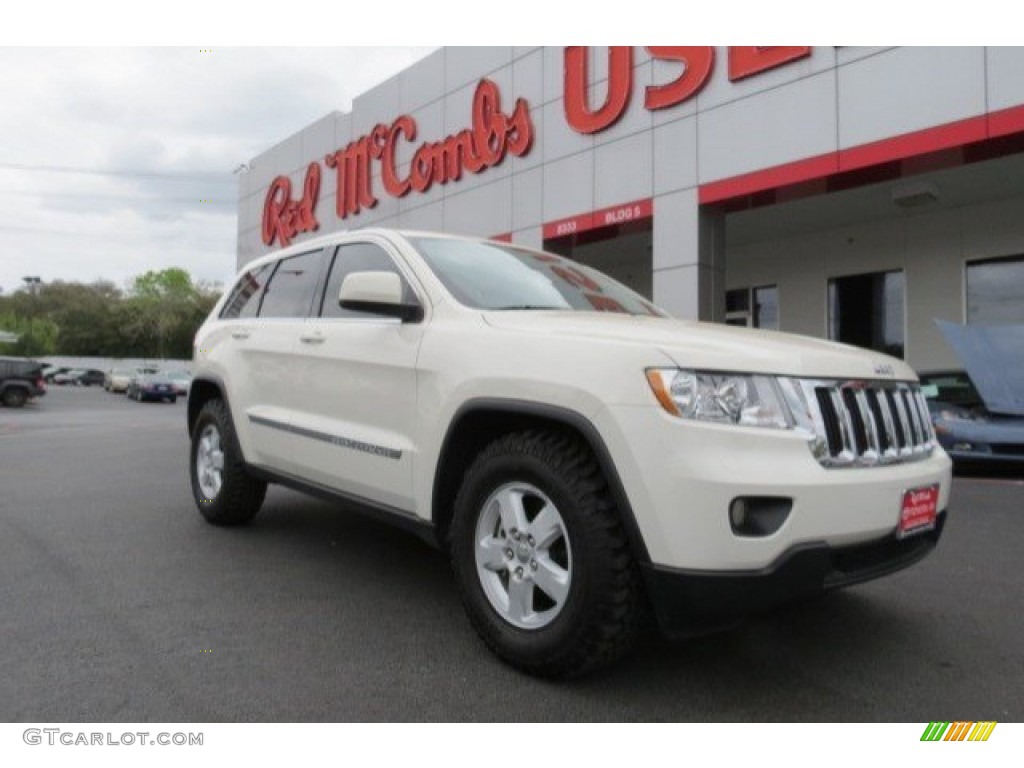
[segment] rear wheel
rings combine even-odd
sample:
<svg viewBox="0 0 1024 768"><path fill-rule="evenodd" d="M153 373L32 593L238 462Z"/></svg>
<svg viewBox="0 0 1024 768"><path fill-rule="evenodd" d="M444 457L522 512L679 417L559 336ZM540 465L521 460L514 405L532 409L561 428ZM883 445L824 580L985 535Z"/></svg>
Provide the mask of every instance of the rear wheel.
<svg viewBox="0 0 1024 768"><path fill-rule="evenodd" d="M643 598L640 575L631 557L624 530L608 486L589 448L575 436L553 431L528 431L500 437L480 454L466 474L455 503L452 539L453 562L464 604L476 631L498 656L526 672L548 677L570 677L615 660L629 649L639 630Z"/></svg>
<svg viewBox="0 0 1024 768"><path fill-rule="evenodd" d="M15 408L23 407L27 401L28 395L26 391L19 387L10 387L3 392L2 399L3 404L8 407Z"/></svg>
<svg viewBox="0 0 1024 768"><path fill-rule="evenodd" d="M247 472L228 409L221 399L213 399L204 404L193 427L190 465L193 496L199 511L207 521L213 524L227 526L246 523L257 514L265 497L266 483L251 477Z"/></svg>

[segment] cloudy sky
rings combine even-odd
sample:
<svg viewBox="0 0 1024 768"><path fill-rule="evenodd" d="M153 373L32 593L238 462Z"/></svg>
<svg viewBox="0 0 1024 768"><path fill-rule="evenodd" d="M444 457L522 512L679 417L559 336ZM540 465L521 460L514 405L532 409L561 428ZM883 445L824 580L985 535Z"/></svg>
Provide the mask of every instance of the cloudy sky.
<svg viewBox="0 0 1024 768"><path fill-rule="evenodd" d="M213 48L208 51L197 48L0 49L0 286L6 294L23 285L23 276L40 276L44 281L109 279L120 285L145 270L180 265L200 279L228 281L235 271L237 166L334 109L350 109L352 98L430 53L431 48Z"/></svg>

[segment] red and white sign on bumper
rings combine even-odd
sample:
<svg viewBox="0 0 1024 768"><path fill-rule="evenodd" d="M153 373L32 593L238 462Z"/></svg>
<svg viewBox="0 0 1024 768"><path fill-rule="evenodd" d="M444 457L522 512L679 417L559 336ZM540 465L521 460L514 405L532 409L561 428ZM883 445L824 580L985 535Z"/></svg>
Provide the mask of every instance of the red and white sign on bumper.
<svg viewBox="0 0 1024 768"><path fill-rule="evenodd" d="M902 502L898 533L901 537L911 534L932 529L936 525L939 494L939 485L934 485L926 487L908 490L904 493Z"/></svg>

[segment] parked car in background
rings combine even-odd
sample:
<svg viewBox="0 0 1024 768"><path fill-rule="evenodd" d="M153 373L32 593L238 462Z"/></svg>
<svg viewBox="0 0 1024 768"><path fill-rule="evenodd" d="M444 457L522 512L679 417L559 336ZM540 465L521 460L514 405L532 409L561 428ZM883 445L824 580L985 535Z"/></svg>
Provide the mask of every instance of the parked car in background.
<svg viewBox="0 0 1024 768"><path fill-rule="evenodd" d="M85 373L85 369L67 369L54 374L52 378L52 383L63 386L63 385L74 384L79 376Z"/></svg>
<svg viewBox="0 0 1024 768"><path fill-rule="evenodd" d="M103 385L105 382L105 375L103 371L96 369L84 369L84 370L73 371L74 377L71 383L81 386Z"/></svg>
<svg viewBox="0 0 1024 768"><path fill-rule="evenodd" d="M177 396L174 383L164 374L157 372L141 374L132 378L129 384L127 392L128 397L140 402L150 400L162 400L172 403L176 402Z"/></svg>
<svg viewBox="0 0 1024 768"><path fill-rule="evenodd" d="M0 357L0 403L8 407L21 407L32 398L39 397L46 394L46 384L41 364L34 360L22 358Z"/></svg>
<svg viewBox="0 0 1024 768"><path fill-rule="evenodd" d="M937 439L955 462L1017 464L1024 468L1024 326L963 326L940 322L939 326L966 369L925 373L920 376L922 391L926 396Z"/></svg>
<svg viewBox="0 0 1024 768"><path fill-rule="evenodd" d="M171 380L174 385L176 394L180 396L187 396L190 388L192 377L191 373L183 369L164 371L164 375Z"/></svg>
<svg viewBox="0 0 1024 768"><path fill-rule="evenodd" d="M120 370L124 371L123 375L116 378L114 383L119 384L123 380L123 388L113 389L109 391L122 391L127 394L131 388L132 382L139 377L158 373L158 369L154 367L142 366L144 367L138 367Z"/></svg>
<svg viewBox="0 0 1024 768"><path fill-rule="evenodd" d="M44 379L46 382L53 383L56 376L65 374L72 369L67 367L55 366L46 366L43 372Z"/></svg>
<svg viewBox="0 0 1024 768"><path fill-rule="evenodd" d="M103 386L106 391L116 393L122 393L127 391L129 385L132 377L135 374L133 370L128 368L115 368L110 370L106 373Z"/></svg>

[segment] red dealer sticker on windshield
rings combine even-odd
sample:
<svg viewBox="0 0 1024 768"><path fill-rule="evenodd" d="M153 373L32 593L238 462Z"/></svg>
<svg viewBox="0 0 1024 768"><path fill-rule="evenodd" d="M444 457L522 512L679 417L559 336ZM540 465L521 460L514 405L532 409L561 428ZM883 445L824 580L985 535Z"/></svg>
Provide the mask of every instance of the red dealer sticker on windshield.
<svg viewBox="0 0 1024 768"><path fill-rule="evenodd" d="M933 485L927 487L908 490L904 493L901 508L900 520L897 533L901 537L935 528L939 495L939 485Z"/></svg>

